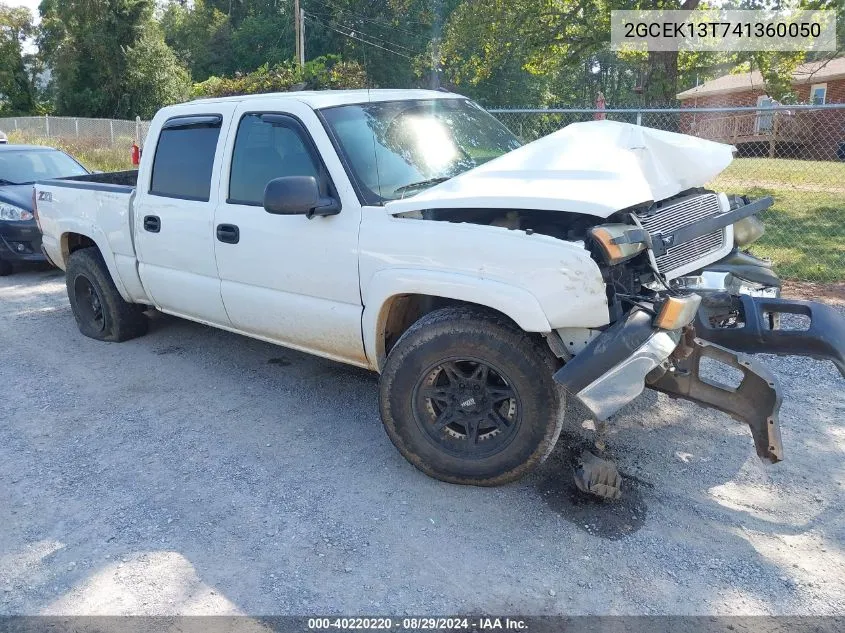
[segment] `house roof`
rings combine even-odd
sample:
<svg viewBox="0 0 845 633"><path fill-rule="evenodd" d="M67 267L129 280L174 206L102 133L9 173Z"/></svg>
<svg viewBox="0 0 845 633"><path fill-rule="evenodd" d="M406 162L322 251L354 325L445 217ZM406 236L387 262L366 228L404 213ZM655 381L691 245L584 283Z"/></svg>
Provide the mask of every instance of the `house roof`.
<svg viewBox="0 0 845 633"><path fill-rule="evenodd" d="M676 95L679 100L684 100L704 96L745 92L757 89L762 89L764 84L762 76L758 70L750 73L731 74L722 76L680 93ZM845 56L833 59L809 62L798 66L793 74L793 85L824 82L831 79L845 78Z"/></svg>

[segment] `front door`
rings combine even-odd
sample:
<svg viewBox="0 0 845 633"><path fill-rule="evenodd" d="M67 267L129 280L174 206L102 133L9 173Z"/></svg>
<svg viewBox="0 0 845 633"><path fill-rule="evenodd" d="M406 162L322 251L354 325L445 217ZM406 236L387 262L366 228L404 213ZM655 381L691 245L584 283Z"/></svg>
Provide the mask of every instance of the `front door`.
<svg viewBox="0 0 845 633"><path fill-rule="evenodd" d="M362 211L338 158L314 111L292 99L280 113L277 101L252 101L242 105L236 114L226 153L232 157L222 172L215 227L227 231L214 243L224 305L234 327L280 344L366 367L361 330L362 307L358 275L358 234ZM304 215L272 215L263 208L264 188L270 180L285 176L315 176L325 195L341 200L341 211L336 215L309 219Z"/></svg>

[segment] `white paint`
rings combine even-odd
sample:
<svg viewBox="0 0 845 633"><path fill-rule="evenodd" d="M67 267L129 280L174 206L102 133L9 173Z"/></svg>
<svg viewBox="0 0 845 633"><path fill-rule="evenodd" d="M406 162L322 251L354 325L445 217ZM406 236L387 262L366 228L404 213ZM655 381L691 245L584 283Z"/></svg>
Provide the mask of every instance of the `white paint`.
<svg viewBox="0 0 845 633"><path fill-rule="evenodd" d="M553 210L589 214L603 218L632 206L665 199L691 188L703 186L727 167L732 160L734 147L681 134L618 122L604 120L573 124L408 198L386 204L393 214L436 208L492 208Z"/></svg>
<svg viewBox="0 0 845 633"><path fill-rule="evenodd" d="M424 91L339 91L203 100L162 109L152 121L139 170L137 191L132 194L40 185L36 189L52 193L52 202L38 203L46 250L57 265L66 266L61 237L72 231L89 237L97 243L121 295L129 301L153 304L162 311L351 364L379 369L384 359L383 332L386 308L397 295L422 294L486 305L508 316L525 331L547 333L556 328L584 330L608 324L609 317L604 282L584 244L500 227L395 217L393 213L443 206L502 206L588 212L603 216L646 199L659 199L708 180L730 161L731 147L653 130L608 122L575 125L411 198L382 207L362 207L315 109L343 103L389 99L458 98L447 93ZM294 115L308 128L341 200L342 212L332 217L277 216L266 213L263 208L227 202L230 166L238 121L245 112L274 112ZM214 113L223 117L208 202L178 200L148 194L156 144L162 123L173 116ZM215 227L224 223L240 227L240 242L234 246L217 241ZM161 233L143 231L144 215L161 217Z"/></svg>

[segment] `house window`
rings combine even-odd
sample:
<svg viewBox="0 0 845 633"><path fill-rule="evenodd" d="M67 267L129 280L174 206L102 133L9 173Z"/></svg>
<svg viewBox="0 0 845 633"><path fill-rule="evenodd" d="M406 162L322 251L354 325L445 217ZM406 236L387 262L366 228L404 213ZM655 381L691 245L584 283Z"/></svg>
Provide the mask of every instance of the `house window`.
<svg viewBox="0 0 845 633"><path fill-rule="evenodd" d="M814 105L824 105L826 101L826 97L827 83L822 84L815 84L811 86L810 95L810 102Z"/></svg>

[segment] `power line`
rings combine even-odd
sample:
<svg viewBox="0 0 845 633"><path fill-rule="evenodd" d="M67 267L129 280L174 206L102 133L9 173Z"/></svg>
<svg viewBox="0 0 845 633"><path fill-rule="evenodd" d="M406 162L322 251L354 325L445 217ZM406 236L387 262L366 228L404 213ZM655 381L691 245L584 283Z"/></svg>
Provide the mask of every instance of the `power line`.
<svg viewBox="0 0 845 633"><path fill-rule="evenodd" d="M368 22L386 29L392 29L406 34L416 36L420 34L377 19L365 16L340 6L328 0L310 0L309 4L315 2L322 5L327 9L352 16L363 21ZM406 20L420 25L428 27L430 26L415 20Z"/></svg>
<svg viewBox="0 0 845 633"><path fill-rule="evenodd" d="M344 32L332 25L324 22L312 14L306 12L305 18L319 25L329 29L339 34L393 54L410 60L414 59L414 57L386 47L358 36L353 33L348 33ZM389 43L385 41L384 43Z"/></svg>
<svg viewBox="0 0 845 633"><path fill-rule="evenodd" d="M378 42L392 46L409 52L413 54L420 54L420 52L415 49L407 47L386 39L381 36L361 31L359 28L346 24L338 22L338 20L333 17L309 12L309 14L322 20L328 22L337 27L343 27L352 31L360 35Z"/></svg>

